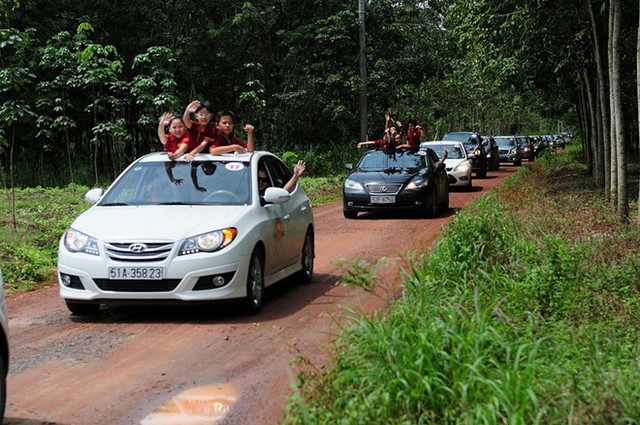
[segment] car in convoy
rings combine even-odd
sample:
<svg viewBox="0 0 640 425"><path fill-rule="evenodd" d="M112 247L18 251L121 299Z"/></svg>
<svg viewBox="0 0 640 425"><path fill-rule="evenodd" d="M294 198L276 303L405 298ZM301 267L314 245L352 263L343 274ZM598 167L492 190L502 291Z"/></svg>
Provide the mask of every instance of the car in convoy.
<svg viewBox="0 0 640 425"><path fill-rule="evenodd" d="M431 148L439 158L444 158L446 148L447 155L444 161L448 177L449 187L464 187L468 189L472 189L472 167L465 148L461 142L447 141L430 141L421 143L420 150L425 151Z"/></svg>
<svg viewBox="0 0 640 425"><path fill-rule="evenodd" d="M525 135L517 135L515 137L517 142L521 149L521 153L522 159L526 159L529 161L535 161L535 156L534 149L531 143L531 139Z"/></svg>
<svg viewBox="0 0 640 425"><path fill-rule="evenodd" d="M0 354L0 423L3 423L7 394L7 379L9 368L9 339L8 318L4 292L4 285L1 270L0 272Z"/></svg>
<svg viewBox="0 0 640 425"><path fill-rule="evenodd" d="M498 171L500 162L499 149L494 137L490 136L483 136L482 139L483 139L482 144L486 153L487 159L487 167L489 171Z"/></svg>
<svg viewBox="0 0 640 425"><path fill-rule="evenodd" d="M91 189L85 197L93 206L76 218L60 240L57 266L60 294L73 314L94 314L102 304L165 304L241 300L246 313L257 313L262 307L265 287L293 274L302 282L311 282L314 262L314 225L312 208L304 189L297 183L291 192L283 188L293 174L278 157L265 151L244 154L198 155L192 162L170 161L165 153L152 153L135 160L112 184L105 193L102 189ZM269 187L260 194L258 172L266 173Z"/></svg>
<svg viewBox="0 0 640 425"><path fill-rule="evenodd" d="M443 141L455 141L463 143L467 152L469 158L472 164L472 169L476 176L477 177L482 178L486 177L488 168L487 154L482 143L482 137L473 132L448 132L443 137Z"/></svg>
<svg viewBox="0 0 640 425"><path fill-rule="evenodd" d="M494 138L498 144L500 159L501 162L506 162L511 163L518 166L522 164L522 153L521 149L516 140L515 136L495 136Z"/></svg>
<svg viewBox="0 0 640 425"><path fill-rule="evenodd" d="M359 212L382 211L417 211L429 217L436 216L440 209L449 209L449 186L445 165L432 149L420 150L400 150L390 151L377 149L365 152L355 167L351 164L345 165L349 173L343 184L343 212L345 218L356 219Z"/></svg>

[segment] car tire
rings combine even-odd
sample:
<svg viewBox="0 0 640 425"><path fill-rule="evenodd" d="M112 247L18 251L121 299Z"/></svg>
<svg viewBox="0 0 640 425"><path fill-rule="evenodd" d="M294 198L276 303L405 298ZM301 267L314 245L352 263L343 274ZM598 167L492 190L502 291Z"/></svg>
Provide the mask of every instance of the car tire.
<svg viewBox="0 0 640 425"><path fill-rule="evenodd" d="M5 365L8 359L4 359L2 353L0 353L0 423L3 423L6 403L7 391L7 371Z"/></svg>
<svg viewBox="0 0 640 425"><path fill-rule="evenodd" d="M358 214L358 212L357 211L347 210L343 210L344 217L347 219L356 219Z"/></svg>
<svg viewBox="0 0 640 425"><path fill-rule="evenodd" d="M465 188L467 191L472 191L473 189L473 180L474 179L470 178L469 183Z"/></svg>
<svg viewBox="0 0 640 425"><path fill-rule="evenodd" d="M264 261L263 256L260 250L256 248L251 255L248 268L246 289L247 293L244 302L245 311L249 314L257 314L262 308L264 297Z"/></svg>
<svg viewBox="0 0 640 425"><path fill-rule="evenodd" d="M315 250L314 247L314 236L313 231L310 227L307 231L301 253L301 261L302 269L298 272L297 276L300 282L304 284L308 284L312 281L314 265Z"/></svg>
<svg viewBox="0 0 640 425"><path fill-rule="evenodd" d="M482 178L486 178L487 174L487 170L485 169L477 172L477 177Z"/></svg>
<svg viewBox="0 0 640 425"><path fill-rule="evenodd" d="M80 316L94 315L98 313L101 304L93 303L89 303L77 302L68 300L64 300L68 309L72 314Z"/></svg>
<svg viewBox="0 0 640 425"><path fill-rule="evenodd" d="M425 199L425 203L424 208L425 206L424 215L428 218L434 218L437 214L438 210L438 206L437 193L434 187L431 186L428 190Z"/></svg>

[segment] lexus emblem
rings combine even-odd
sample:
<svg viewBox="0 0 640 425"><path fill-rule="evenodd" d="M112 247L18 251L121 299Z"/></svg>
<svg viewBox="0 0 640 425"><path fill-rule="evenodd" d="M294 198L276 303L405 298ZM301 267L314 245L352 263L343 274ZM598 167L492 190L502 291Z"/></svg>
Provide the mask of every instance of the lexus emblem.
<svg viewBox="0 0 640 425"><path fill-rule="evenodd" d="M140 253L144 252L147 248L147 245L140 243L136 243L129 246L129 251L130 251L134 253Z"/></svg>
<svg viewBox="0 0 640 425"><path fill-rule="evenodd" d="M380 189L381 192L385 192L387 191L387 187L385 186L381 186Z"/></svg>

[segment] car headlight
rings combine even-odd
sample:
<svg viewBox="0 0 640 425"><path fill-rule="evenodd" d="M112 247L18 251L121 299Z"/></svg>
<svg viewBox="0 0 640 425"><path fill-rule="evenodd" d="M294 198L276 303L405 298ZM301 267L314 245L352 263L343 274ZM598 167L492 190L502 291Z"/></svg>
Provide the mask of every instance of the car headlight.
<svg viewBox="0 0 640 425"><path fill-rule="evenodd" d="M408 190L413 190L418 189L428 184L428 179L423 178L419 178L412 181L407 185L405 189Z"/></svg>
<svg viewBox="0 0 640 425"><path fill-rule="evenodd" d="M479 156L481 154L481 150L479 149L477 149L474 151L474 155Z"/></svg>
<svg viewBox="0 0 640 425"><path fill-rule="evenodd" d="M510 150L510 154L516 154L517 152L515 148L514 148Z"/></svg>
<svg viewBox="0 0 640 425"><path fill-rule="evenodd" d="M468 171L470 167L469 163L465 162L458 165L452 170L455 172L463 172L463 173Z"/></svg>
<svg viewBox="0 0 640 425"><path fill-rule="evenodd" d="M67 250L71 252L80 252L98 256L99 254L98 244L96 239L74 229L69 228L64 236L64 244Z"/></svg>
<svg viewBox="0 0 640 425"><path fill-rule="evenodd" d="M362 191L364 190L363 186L358 182L354 180L349 179L345 179L344 185L345 189L349 189L353 190Z"/></svg>
<svg viewBox="0 0 640 425"><path fill-rule="evenodd" d="M218 230L187 238L182 244L179 251L179 255L185 255L203 252L213 252L222 249L230 244L237 236L237 228L225 228L227 229Z"/></svg>
<svg viewBox="0 0 640 425"><path fill-rule="evenodd" d="M530 150L530 148L529 147L525 147L524 150L525 152Z"/></svg>

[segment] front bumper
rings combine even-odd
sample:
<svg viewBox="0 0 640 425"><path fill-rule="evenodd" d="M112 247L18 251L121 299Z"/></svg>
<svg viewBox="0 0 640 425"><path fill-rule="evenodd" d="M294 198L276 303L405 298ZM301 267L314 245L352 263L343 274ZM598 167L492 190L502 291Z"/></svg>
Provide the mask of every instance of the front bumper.
<svg viewBox="0 0 640 425"><path fill-rule="evenodd" d="M241 255L239 250L230 246L220 251L212 253L201 253L179 256L170 255L166 260L159 262L120 262L112 260L103 252L98 256L80 253L70 253L62 245L59 252L58 277L61 297L67 300L101 302L118 301L123 302L148 301L152 300L163 301L205 301L234 299L246 296L246 285L249 262L249 255ZM128 267L164 267L164 275L162 280L117 280L109 278L109 270L111 266Z"/></svg>

